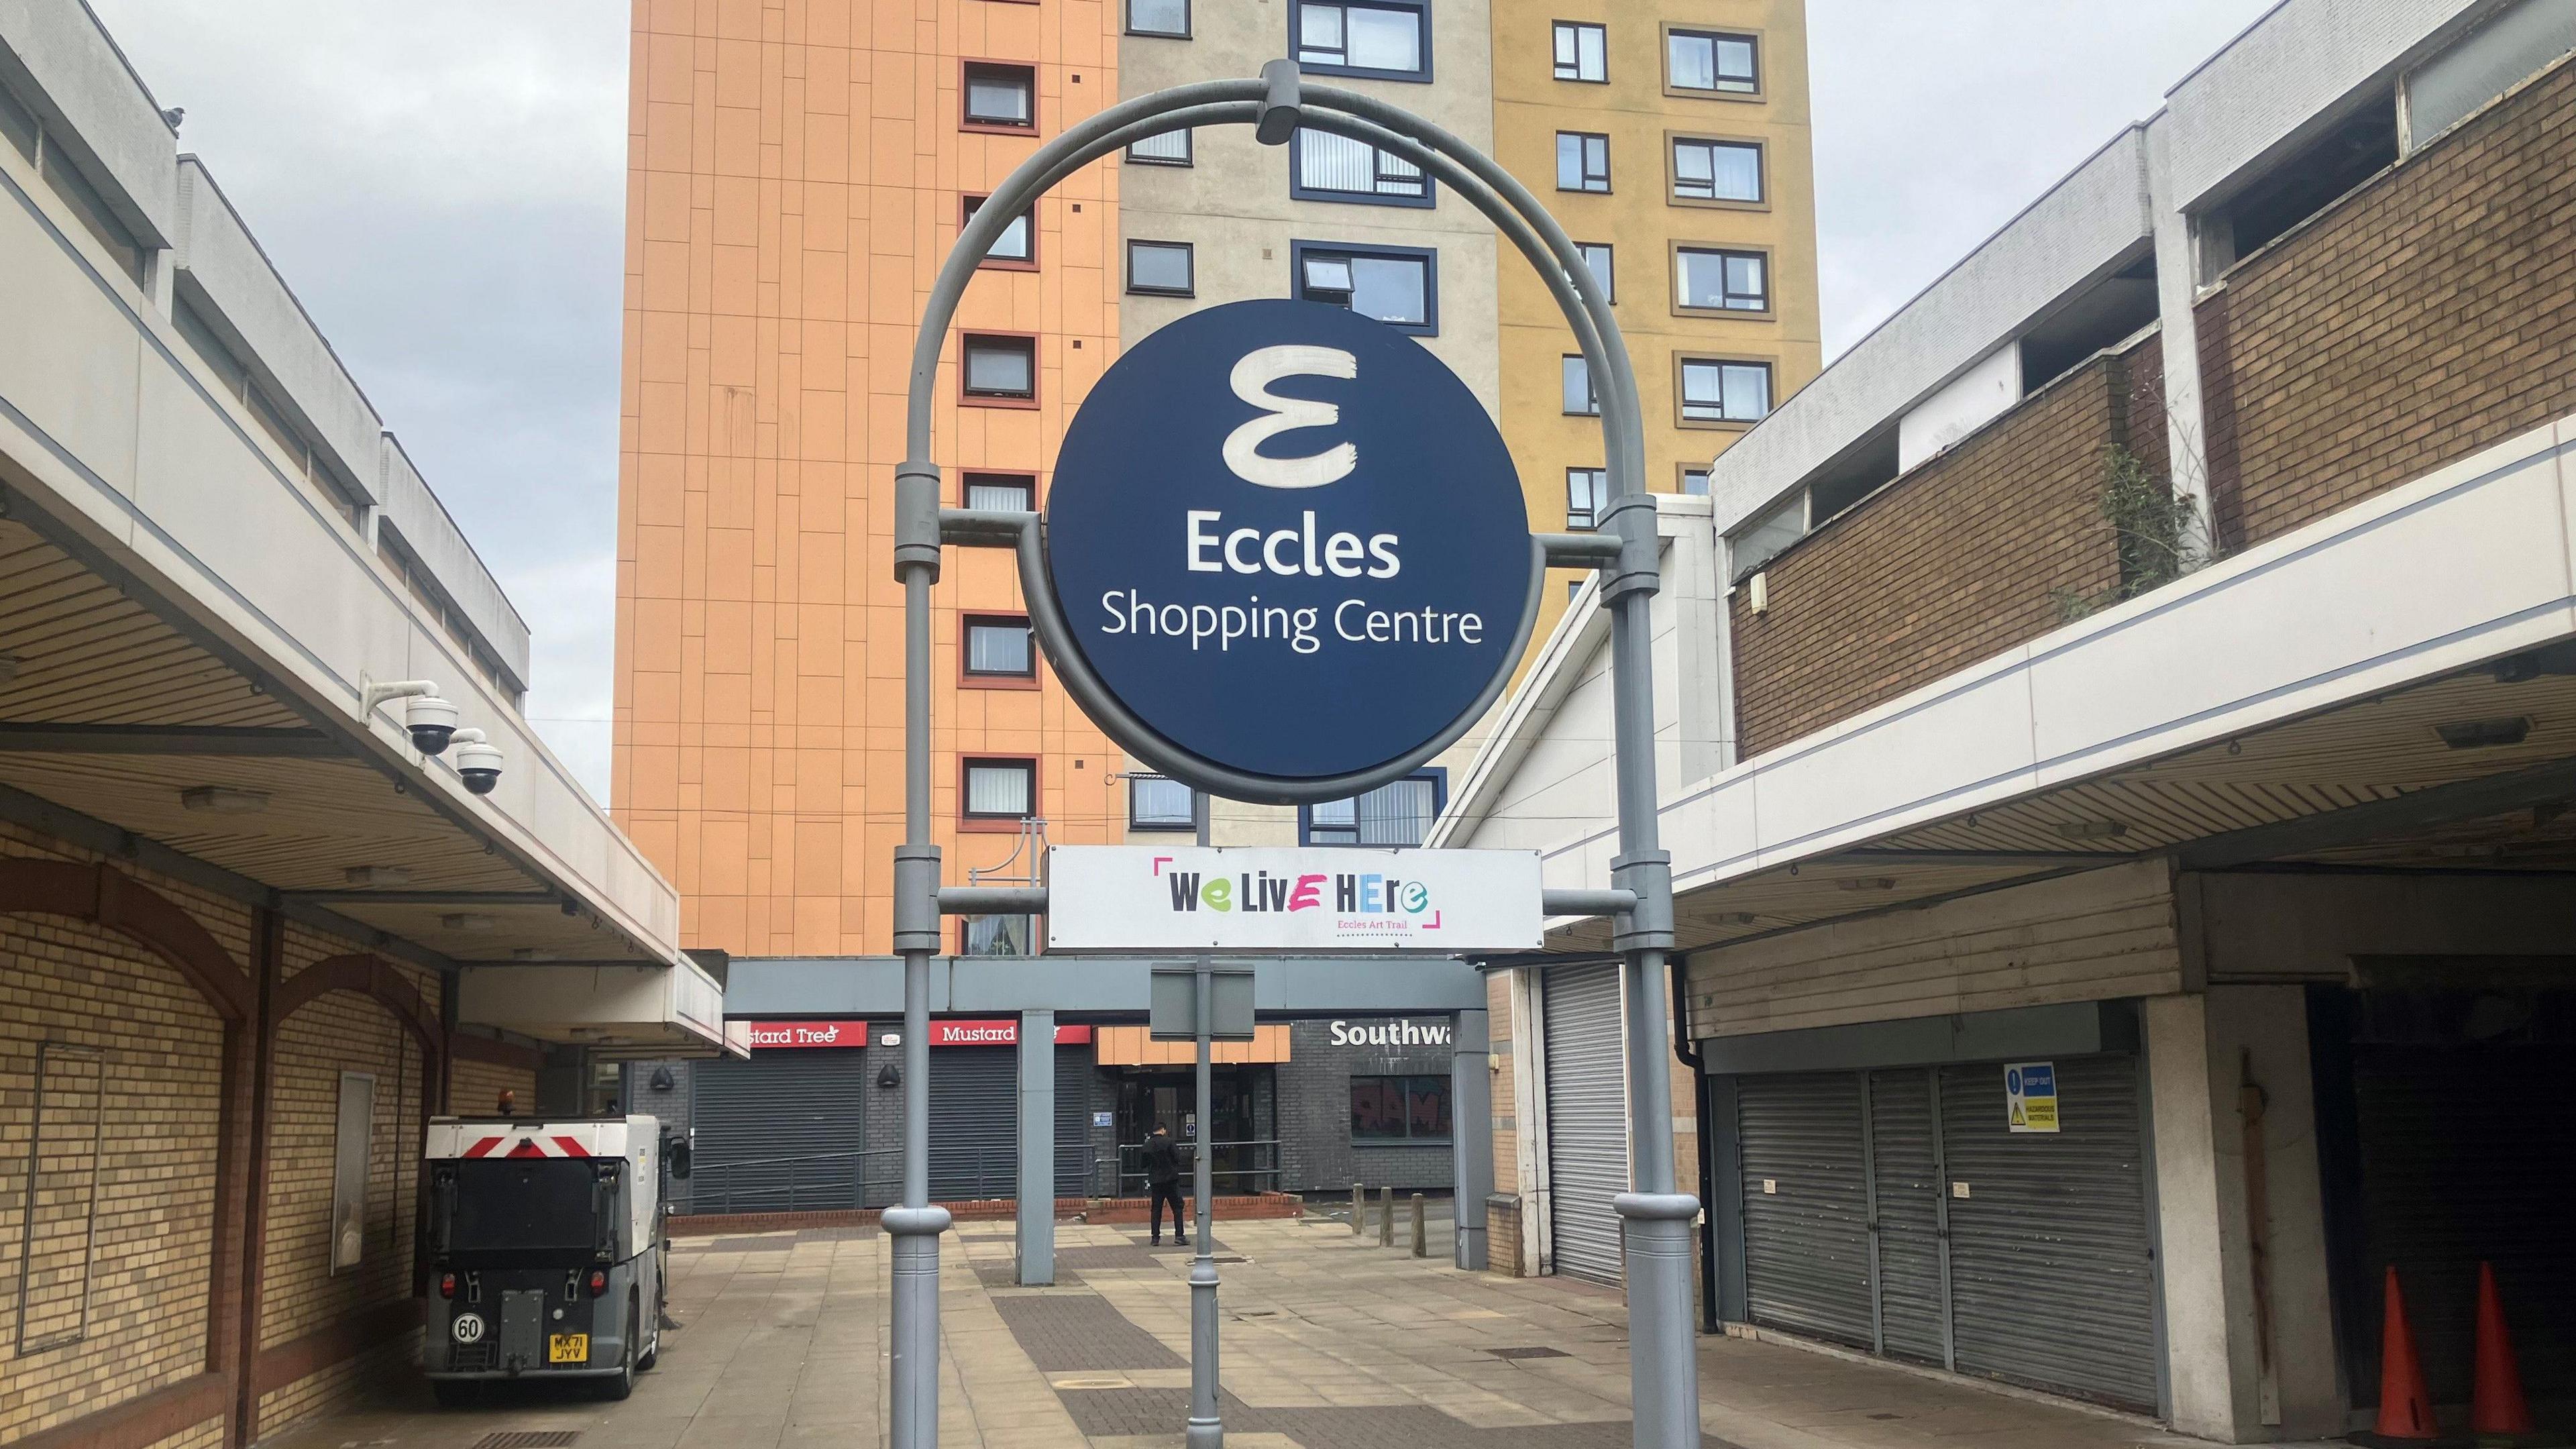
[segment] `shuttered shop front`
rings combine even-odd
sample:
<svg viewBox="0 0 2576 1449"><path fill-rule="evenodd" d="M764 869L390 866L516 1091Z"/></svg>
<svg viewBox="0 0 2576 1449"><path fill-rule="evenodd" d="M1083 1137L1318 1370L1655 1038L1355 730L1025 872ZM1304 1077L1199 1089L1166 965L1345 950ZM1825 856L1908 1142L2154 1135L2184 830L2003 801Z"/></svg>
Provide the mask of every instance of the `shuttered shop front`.
<svg viewBox="0 0 2576 1449"><path fill-rule="evenodd" d="M930 1050L929 1109L929 1191L933 1200L954 1201L1012 1197L1017 1191L1017 1048L1008 1046L934 1047Z"/></svg>
<svg viewBox="0 0 2576 1449"><path fill-rule="evenodd" d="M1552 1266L1559 1274L1612 1285L1622 1282L1622 1238L1613 1200L1629 1186L1619 966L1553 968L1541 978Z"/></svg>
<svg viewBox="0 0 2576 1449"><path fill-rule="evenodd" d="M692 1212L703 1213L834 1210L860 1208L859 1185L865 1147L863 1117L869 1086L865 1050L855 1049L760 1049L747 1059L710 1060L691 1064L693 1171L687 1186Z"/></svg>
<svg viewBox="0 0 2576 1449"><path fill-rule="evenodd" d="M2136 1058L2107 1054L2054 1061L2059 1131L2012 1131L2002 1062L1735 1078L1747 1310L1754 1323L1859 1346L1880 1354L2148 1413L2158 1401L2154 1294Z"/></svg>

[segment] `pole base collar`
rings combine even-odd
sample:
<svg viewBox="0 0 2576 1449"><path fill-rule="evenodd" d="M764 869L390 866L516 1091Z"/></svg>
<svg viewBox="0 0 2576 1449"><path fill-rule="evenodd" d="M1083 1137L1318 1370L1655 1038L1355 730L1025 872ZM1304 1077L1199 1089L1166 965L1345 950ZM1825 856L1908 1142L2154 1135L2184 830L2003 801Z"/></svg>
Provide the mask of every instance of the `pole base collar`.
<svg viewBox="0 0 2576 1449"><path fill-rule="evenodd" d="M946 1207L931 1205L923 1207L892 1207L883 1210L880 1218L882 1228L891 1235L899 1237L924 1236L935 1237L945 1232L952 1224L952 1215Z"/></svg>

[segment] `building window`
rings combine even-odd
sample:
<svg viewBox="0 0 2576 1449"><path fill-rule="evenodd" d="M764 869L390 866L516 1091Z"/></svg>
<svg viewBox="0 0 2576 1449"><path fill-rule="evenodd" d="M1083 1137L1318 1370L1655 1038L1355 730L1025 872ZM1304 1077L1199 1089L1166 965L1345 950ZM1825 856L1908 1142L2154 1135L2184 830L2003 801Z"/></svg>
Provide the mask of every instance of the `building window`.
<svg viewBox="0 0 2576 1449"><path fill-rule="evenodd" d="M1428 250L1392 248L1364 251L1299 242L1292 244L1292 284L1295 297L1347 308L1414 335L1437 335L1436 254Z"/></svg>
<svg viewBox="0 0 2576 1449"><path fill-rule="evenodd" d="M1758 96L1760 92L1756 39L1750 35L1671 28L1665 31L1667 93L1690 95Z"/></svg>
<svg viewBox="0 0 2576 1449"><path fill-rule="evenodd" d="M1571 468L1566 471L1567 489L1567 528L1577 531L1590 531L1597 528L1609 498L1606 468Z"/></svg>
<svg viewBox="0 0 2576 1449"><path fill-rule="evenodd" d="M963 389L968 399L1002 403L1035 402L1035 341L1033 337L969 334L964 339Z"/></svg>
<svg viewBox="0 0 2576 1449"><path fill-rule="evenodd" d="M1422 844L1445 801L1446 771L1432 770L1391 782L1358 797L1300 808L1300 844L1316 846L1409 847Z"/></svg>
<svg viewBox="0 0 2576 1449"><path fill-rule="evenodd" d="M1682 247L1675 252L1676 308L1685 311L1740 312L1760 313L1770 311L1771 304L1767 288L1767 258L1761 253Z"/></svg>
<svg viewBox="0 0 2576 1449"><path fill-rule="evenodd" d="M1761 421L1771 409L1772 369L1767 363L1684 358L1680 362L1680 418L1683 423L1752 423Z"/></svg>
<svg viewBox="0 0 2576 1449"><path fill-rule="evenodd" d="M1036 676L1035 652L1031 625L1024 616L966 616L964 622L966 638L964 673L972 679L1034 680Z"/></svg>
<svg viewBox="0 0 2576 1449"><path fill-rule="evenodd" d="M1195 827L1193 790L1185 783L1161 775L1132 775L1129 779L1129 829L1134 830L1187 830Z"/></svg>
<svg viewBox="0 0 2576 1449"><path fill-rule="evenodd" d="M1035 75L1033 67L970 62L964 65L964 124L969 127L1035 130Z"/></svg>
<svg viewBox="0 0 2576 1449"><path fill-rule="evenodd" d="M1188 167L1194 164L1193 130L1184 128L1135 142L1126 149L1127 161L1137 164Z"/></svg>
<svg viewBox="0 0 2576 1449"><path fill-rule="evenodd" d="M1426 207L1434 205L1431 184L1418 167L1400 157L1363 142L1325 132L1302 129L1296 133L1292 148L1291 194L1293 198Z"/></svg>
<svg viewBox="0 0 2576 1449"><path fill-rule="evenodd" d="M1034 760L1020 759L967 759L963 765L964 821L1016 823L1034 814L1036 767Z"/></svg>
<svg viewBox="0 0 2576 1449"><path fill-rule="evenodd" d="M1035 481L1027 475L968 473L964 475L963 506L970 510L1002 512L1035 512Z"/></svg>
<svg viewBox="0 0 2576 1449"><path fill-rule="evenodd" d="M1127 34L1188 39L1191 34L1191 0L1127 0Z"/></svg>
<svg viewBox="0 0 2576 1449"><path fill-rule="evenodd" d="M1301 68L1325 74L1346 74L1428 81L1431 77L1427 40L1427 6L1415 0L1292 0L1289 7L1293 41Z"/></svg>
<svg viewBox="0 0 2576 1449"><path fill-rule="evenodd" d="M1448 1143L1452 1135L1451 1079L1445 1076L1354 1076L1350 1080L1352 1138L1355 1143Z"/></svg>
<svg viewBox="0 0 2576 1449"><path fill-rule="evenodd" d="M1609 140L1605 134L1558 132L1557 137L1557 187L1560 191L1606 193L1610 190Z"/></svg>
<svg viewBox="0 0 2576 1449"><path fill-rule="evenodd" d="M968 957L1019 957L1035 955L1034 917L1026 915L961 916L959 954Z"/></svg>
<svg viewBox="0 0 2576 1449"><path fill-rule="evenodd" d="M1554 24L1554 78L1558 80L1599 83L1606 82L1606 30L1604 25L1556 20Z"/></svg>
<svg viewBox="0 0 2576 1449"><path fill-rule="evenodd" d="M1577 354L1562 356L1562 413L1573 416L1599 416L1600 410L1597 394L1592 385L1587 359Z"/></svg>
<svg viewBox="0 0 2576 1449"><path fill-rule="evenodd" d="M1671 193L1676 201L1759 206L1764 200L1762 176L1763 149L1759 143L1673 138L1671 145L1672 168Z"/></svg>
<svg viewBox="0 0 2576 1449"><path fill-rule="evenodd" d="M1710 494L1710 468L1683 465L1680 470L1679 490L1684 496L1705 497Z"/></svg>
<svg viewBox="0 0 2576 1449"><path fill-rule="evenodd" d="M1186 297L1194 294L1194 249L1191 243L1138 240L1130 240L1127 245L1127 289L1130 293Z"/></svg>
<svg viewBox="0 0 2576 1449"><path fill-rule="evenodd" d="M376 1078L371 1074L344 1072L339 1077L329 1249L329 1271L334 1274L359 1266L363 1257L372 1147Z"/></svg>
<svg viewBox="0 0 2576 1449"><path fill-rule="evenodd" d="M1576 247L1602 290L1605 300L1616 303L1615 271L1612 246L1608 244L1577 242Z"/></svg>
<svg viewBox="0 0 2576 1449"><path fill-rule="evenodd" d="M1034 252L1034 207L1012 220L989 248L979 266L1015 270L1033 270L1037 267ZM965 196L962 201L961 229L971 223L987 199L982 196Z"/></svg>

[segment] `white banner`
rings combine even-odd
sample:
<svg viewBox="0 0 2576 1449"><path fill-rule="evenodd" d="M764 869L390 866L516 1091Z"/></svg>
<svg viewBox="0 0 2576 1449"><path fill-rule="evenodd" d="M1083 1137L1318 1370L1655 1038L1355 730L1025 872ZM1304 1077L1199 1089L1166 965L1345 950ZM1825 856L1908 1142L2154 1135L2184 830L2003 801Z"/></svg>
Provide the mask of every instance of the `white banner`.
<svg viewBox="0 0 2576 1449"><path fill-rule="evenodd" d="M1542 945L1541 874L1537 852L1358 848L1202 848L1190 846L1054 847L1049 853L1048 948L1078 951L1414 951L1443 953L1536 950Z"/></svg>

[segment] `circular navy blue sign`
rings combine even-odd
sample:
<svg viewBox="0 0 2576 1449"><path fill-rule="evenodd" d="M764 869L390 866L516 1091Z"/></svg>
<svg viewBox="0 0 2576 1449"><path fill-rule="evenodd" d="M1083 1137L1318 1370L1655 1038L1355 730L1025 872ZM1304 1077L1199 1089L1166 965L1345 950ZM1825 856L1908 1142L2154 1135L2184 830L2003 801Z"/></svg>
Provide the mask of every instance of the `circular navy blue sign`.
<svg viewBox="0 0 2576 1449"><path fill-rule="evenodd" d="M1206 761L1270 779L1317 782L1389 766L1429 745L1476 704L1511 659L1532 582L1526 510L1513 462L1486 409L1450 370L1410 337L1340 307L1265 299L1213 307L1166 325L1129 350L1097 383L1065 435L1047 505L1047 555L1058 604L1084 658L1111 693L1162 739Z"/></svg>

